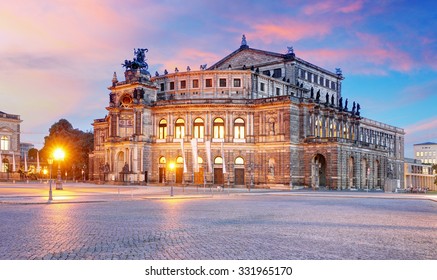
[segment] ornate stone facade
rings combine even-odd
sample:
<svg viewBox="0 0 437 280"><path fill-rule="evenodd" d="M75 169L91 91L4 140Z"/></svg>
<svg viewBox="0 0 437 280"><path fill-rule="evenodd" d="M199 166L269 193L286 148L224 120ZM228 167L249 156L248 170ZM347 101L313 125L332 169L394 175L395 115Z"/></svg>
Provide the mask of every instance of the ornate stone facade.
<svg viewBox="0 0 437 280"><path fill-rule="evenodd" d="M107 117L94 121L95 149L90 157L91 175L95 180L165 183L169 181L178 183L201 184L205 182L232 186L273 187L289 188L297 186L338 189L352 188L357 189L393 188L398 185L403 185L404 133L402 129L361 117L360 104L343 99L341 91L342 76L340 68L334 73L298 58L290 47L288 54L282 54L253 49L243 40L241 47L209 68L202 65L200 70L191 70L188 66L186 72L158 73L153 77L143 69L126 69L124 82L119 82L115 74L112 83ZM174 170L170 170L170 162L175 164Z"/></svg>
<svg viewBox="0 0 437 280"><path fill-rule="evenodd" d="M21 158L20 153L20 127L21 121L19 115L14 115L5 113L0 111L0 179L9 179L14 178L12 172L19 170Z"/></svg>

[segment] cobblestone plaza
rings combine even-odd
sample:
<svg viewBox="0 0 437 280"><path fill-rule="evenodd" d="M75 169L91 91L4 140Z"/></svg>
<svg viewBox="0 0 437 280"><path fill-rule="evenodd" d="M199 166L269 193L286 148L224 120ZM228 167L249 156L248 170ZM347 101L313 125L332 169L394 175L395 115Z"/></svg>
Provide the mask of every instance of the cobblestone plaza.
<svg viewBox="0 0 437 280"><path fill-rule="evenodd" d="M99 194L80 200L63 202L56 199L60 192L54 192L55 203L29 203L17 200L8 202L2 195L0 206L0 260L69 260L146 259L153 260L182 259L343 259L437 259L437 205L435 200L403 194L378 194L331 192L246 192L248 191L211 193L187 189L183 194L178 188L174 197L164 196L146 196L147 192L162 188L147 188L142 195L125 194L124 199Z"/></svg>

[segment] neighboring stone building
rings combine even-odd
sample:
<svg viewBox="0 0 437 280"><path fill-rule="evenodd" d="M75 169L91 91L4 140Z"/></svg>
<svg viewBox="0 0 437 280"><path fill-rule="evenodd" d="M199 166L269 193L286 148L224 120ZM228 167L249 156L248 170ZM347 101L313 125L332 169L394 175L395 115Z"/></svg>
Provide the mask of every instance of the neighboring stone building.
<svg viewBox="0 0 437 280"><path fill-rule="evenodd" d="M188 68L184 73L175 68L174 73L155 74L152 78L144 61L144 50L138 50L133 61L125 61L125 81L119 82L115 74L112 81L107 117L94 120L95 148L90 157L90 176L96 180L104 180L163 183L169 181L178 183L201 184L205 181L220 185L289 188L293 186L320 187L335 189L390 189L403 185L404 133L403 129L361 117L359 104L343 98L341 91L342 74L339 68L334 73L296 57L291 47L286 54L282 54L249 48L244 37L240 48L207 69L205 64L195 71ZM176 165L175 170L169 170L171 161Z"/></svg>
<svg viewBox="0 0 437 280"><path fill-rule="evenodd" d="M34 144L30 143L20 143L20 154L23 159L24 159L24 157L28 155L29 150L33 149L34 148Z"/></svg>
<svg viewBox="0 0 437 280"><path fill-rule="evenodd" d="M11 172L19 170L21 157L20 154L20 127L21 121L19 115L14 115L5 113L0 111L0 179L11 179ZM14 162L15 164L15 169L14 166Z"/></svg>
<svg viewBox="0 0 437 280"><path fill-rule="evenodd" d="M414 144L414 158L418 160L421 160L422 163L429 164L437 164L437 143L429 142L425 142L427 143Z"/></svg>
<svg viewBox="0 0 437 280"><path fill-rule="evenodd" d="M414 190L424 190L425 188L428 190L436 191L437 187L434 183L435 176L431 164L423 164L420 160L414 159L405 158L405 189Z"/></svg>

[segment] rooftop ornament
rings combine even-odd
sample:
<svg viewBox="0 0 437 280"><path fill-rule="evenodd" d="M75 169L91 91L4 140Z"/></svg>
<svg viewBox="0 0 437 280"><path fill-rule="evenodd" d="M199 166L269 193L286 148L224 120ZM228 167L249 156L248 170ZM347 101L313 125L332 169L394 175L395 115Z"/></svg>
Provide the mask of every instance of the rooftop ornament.
<svg viewBox="0 0 437 280"><path fill-rule="evenodd" d="M138 69L147 71L148 67L148 65L145 61L145 53L149 50L145 48L140 48L138 49L134 49L134 57L132 61L130 60L125 60L124 64L121 65L127 69L125 70L136 70Z"/></svg>
<svg viewBox="0 0 437 280"><path fill-rule="evenodd" d="M240 48L242 49L249 48L249 46L247 44L246 37L243 33L242 38L241 44Z"/></svg>

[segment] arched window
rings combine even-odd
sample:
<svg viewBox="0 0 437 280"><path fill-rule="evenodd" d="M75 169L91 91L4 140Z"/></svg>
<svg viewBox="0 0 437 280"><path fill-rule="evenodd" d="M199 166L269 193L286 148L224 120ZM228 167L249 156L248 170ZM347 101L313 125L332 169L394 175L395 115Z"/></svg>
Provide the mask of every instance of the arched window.
<svg viewBox="0 0 437 280"><path fill-rule="evenodd" d="M245 123L243 119L239 118L237 118L234 122L234 138L240 139L244 139L245 137Z"/></svg>
<svg viewBox="0 0 437 280"><path fill-rule="evenodd" d="M183 158L184 157L180 156L178 158L177 156L176 163L179 164L183 164L184 160L183 162Z"/></svg>
<svg viewBox="0 0 437 280"><path fill-rule="evenodd" d="M198 162L199 166L201 164L203 164L203 158L199 157L198 158Z"/></svg>
<svg viewBox="0 0 437 280"><path fill-rule="evenodd" d="M244 159L242 157L238 157L236 158L234 163L236 164L234 165L244 165Z"/></svg>
<svg viewBox="0 0 437 280"><path fill-rule="evenodd" d="M0 140L0 144L1 150L9 150L10 148L10 142L9 137L5 136L2 136Z"/></svg>
<svg viewBox="0 0 437 280"><path fill-rule="evenodd" d="M166 158L164 157L160 157L159 159L159 163L162 164L166 164Z"/></svg>
<svg viewBox="0 0 437 280"><path fill-rule="evenodd" d="M162 119L159 123L159 133L158 138L161 139L165 139L167 136L167 121L164 119Z"/></svg>
<svg viewBox="0 0 437 280"><path fill-rule="evenodd" d="M199 118L196 118L194 121L194 138L204 138L204 123L203 119Z"/></svg>
<svg viewBox="0 0 437 280"><path fill-rule="evenodd" d="M216 118L213 123L213 138L224 138L224 120L221 118Z"/></svg>
<svg viewBox="0 0 437 280"><path fill-rule="evenodd" d="M223 162L223 161L222 157L219 156L214 159L214 164L222 164Z"/></svg>
<svg viewBox="0 0 437 280"><path fill-rule="evenodd" d="M8 159L4 158L5 159L0 159L0 172L8 172L9 170L9 163Z"/></svg>
<svg viewBox="0 0 437 280"><path fill-rule="evenodd" d="M183 119L180 118L176 120L175 127L175 138L176 138L180 139L184 137L184 133L185 123Z"/></svg>
<svg viewBox="0 0 437 280"><path fill-rule="evenodd" d="M318 135L319 137L323 137L323 131L322 120L319 116L317 121L318 131Z"/></svg>
<svg viewBox="0 0 437 280"><path fill-rule="evenodd" d="M342 137L344 138L347 138L347 124L344 124L343 129L342 135L343 133Z"/></svg>

